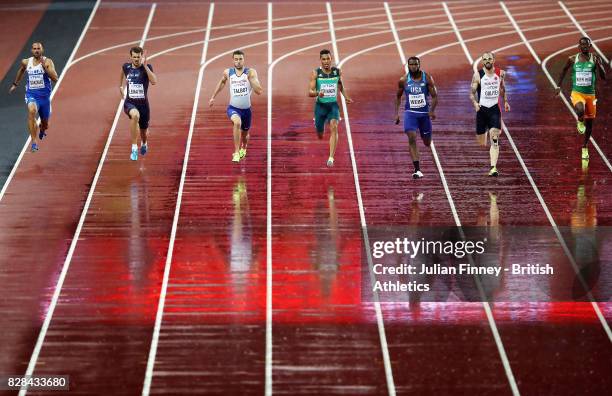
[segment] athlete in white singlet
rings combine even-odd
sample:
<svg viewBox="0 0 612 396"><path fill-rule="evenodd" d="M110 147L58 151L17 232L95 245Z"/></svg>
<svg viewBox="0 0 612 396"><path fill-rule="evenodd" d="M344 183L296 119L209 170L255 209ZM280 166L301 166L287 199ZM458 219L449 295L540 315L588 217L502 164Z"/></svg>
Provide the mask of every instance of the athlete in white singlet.
<svg viewBox="0 0 612 396"><path fill-rule="evenodd" d="M230 101L227 110L227 115L233 125L234 151L232 157L232 161L237 163L246 156L247 148L252 117L250 96L253 91L259 96L263 90L260 83L255 68L244 67L244 53L238 50L233 53L233 59L234 67L229 69L224 70L222 78L218 83L209 102L209 106L213 106L216 95L219 93L229 79Z"/></svg>

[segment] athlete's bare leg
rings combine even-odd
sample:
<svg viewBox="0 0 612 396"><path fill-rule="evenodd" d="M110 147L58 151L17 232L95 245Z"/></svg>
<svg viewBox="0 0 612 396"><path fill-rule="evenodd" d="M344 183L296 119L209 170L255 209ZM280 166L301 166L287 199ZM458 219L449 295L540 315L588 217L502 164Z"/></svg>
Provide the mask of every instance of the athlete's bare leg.
<svg viewBox="0 0 612 396"><path fill-rule="evenodd" d="M28 126L32 141L32 143L37 143L38 132L38 126L36 120L38 110L36 104L31 102L32 103L28 103Z"/></svg>
<svg viewBox="0 0 612 396"><path fill-rule="evenodd" d="M329 151L329 156L330 158L334 158L338 140L338 120L332 119L329 123L330 130Z"/></svg>
<svg viewBox="0 0 612 396"><path fill-rule="evenodd" d="M500 130L496 128L492 128L489 130L490 140L490 161L491 167L496 167L499 155L499 142Z"/></svg>
<svg viewBox="0 0 612 396"><path fill-rule="evenodd" d="M131 140L132 145L137 145L138 138L139 134L139 123L140 115L138 110L134 108L129 111L130 120L130 124Z"/></svg>
<svg viewBox="0 0 612 396"><path fill-rule="evenodd" d="M233 129L234 149L234 153L239 153L241 137L241 120L239 115L236 114L232 115L231 120L233 124Z"/></svg>

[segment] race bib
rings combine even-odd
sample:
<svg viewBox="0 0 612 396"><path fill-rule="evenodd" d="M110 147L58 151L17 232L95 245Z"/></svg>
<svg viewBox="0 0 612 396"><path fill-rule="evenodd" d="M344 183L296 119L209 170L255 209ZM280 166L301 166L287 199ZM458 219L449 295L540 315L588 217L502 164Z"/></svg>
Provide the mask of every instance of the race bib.
<svg viewBox="0 0 612 396"><path fill-rule="evenodd" d="M425 96L422 92L421 94L409 95L409 100L410 108L420 108L425 107L427 103L426 102Z"/></svg>
<svg viewBox="0 0 612 396"><path fill-rule="evenodd" d="M576 85L582 87L591 86L592 84L592 73L591 71L583 72L577 71L576 74Z"/></svg>
<svg viewBox="0 0 612 396"><path fill-rule="evenodd" d="M237 84L232 87L232 92L234 96L247 96L249 93L248 85L247 87L245 82L242 84Z"/></svg>
<svg viewBox="0 0 612 396"><path fill-rule="evenodd" d="M335 83L321 83L320 88L320 92L323 92L324 96L322 97L327 98L335 98L337 95L337 84Z"/></svg>
<svg viewBox="0 0 612 396"><path fill-rule="evenodd" d="M129 98L136 99L145 99L144 85L143 84L133 83L130 82L128 86L128 94Z"/></svg>
<svg viewBox="0 0 612 396"><path fill-rule="evenodd" d="M45 75L41 74L30 74L29 77L29 89L41 89L45 87L43 76Z"/></svg>

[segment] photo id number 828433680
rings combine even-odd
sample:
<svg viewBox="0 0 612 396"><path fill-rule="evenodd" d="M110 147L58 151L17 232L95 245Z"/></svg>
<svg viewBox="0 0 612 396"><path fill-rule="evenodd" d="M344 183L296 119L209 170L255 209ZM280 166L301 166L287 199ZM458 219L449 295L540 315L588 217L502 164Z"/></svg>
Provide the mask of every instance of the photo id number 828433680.
<svg viewBox="0 0 612 396"><path fill-rule="evenodd" d="M69 376L65 375L0 375L0 390L18 390L22 389L35 390L69 390Z"/></svg>

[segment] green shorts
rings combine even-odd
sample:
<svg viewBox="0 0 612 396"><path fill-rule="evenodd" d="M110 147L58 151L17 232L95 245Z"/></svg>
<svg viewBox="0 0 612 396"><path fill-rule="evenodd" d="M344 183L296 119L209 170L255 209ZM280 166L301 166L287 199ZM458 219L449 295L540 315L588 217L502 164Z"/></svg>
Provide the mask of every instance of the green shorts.
<svg viewBox="0 0 612 396"><path fill-rule="evenodd" d="M324 128L325 124L332 120L339 120L339 107L337 102L323 103L316 101L314 109L315 125L317 133L321 134L324 132Z"/></svg>

